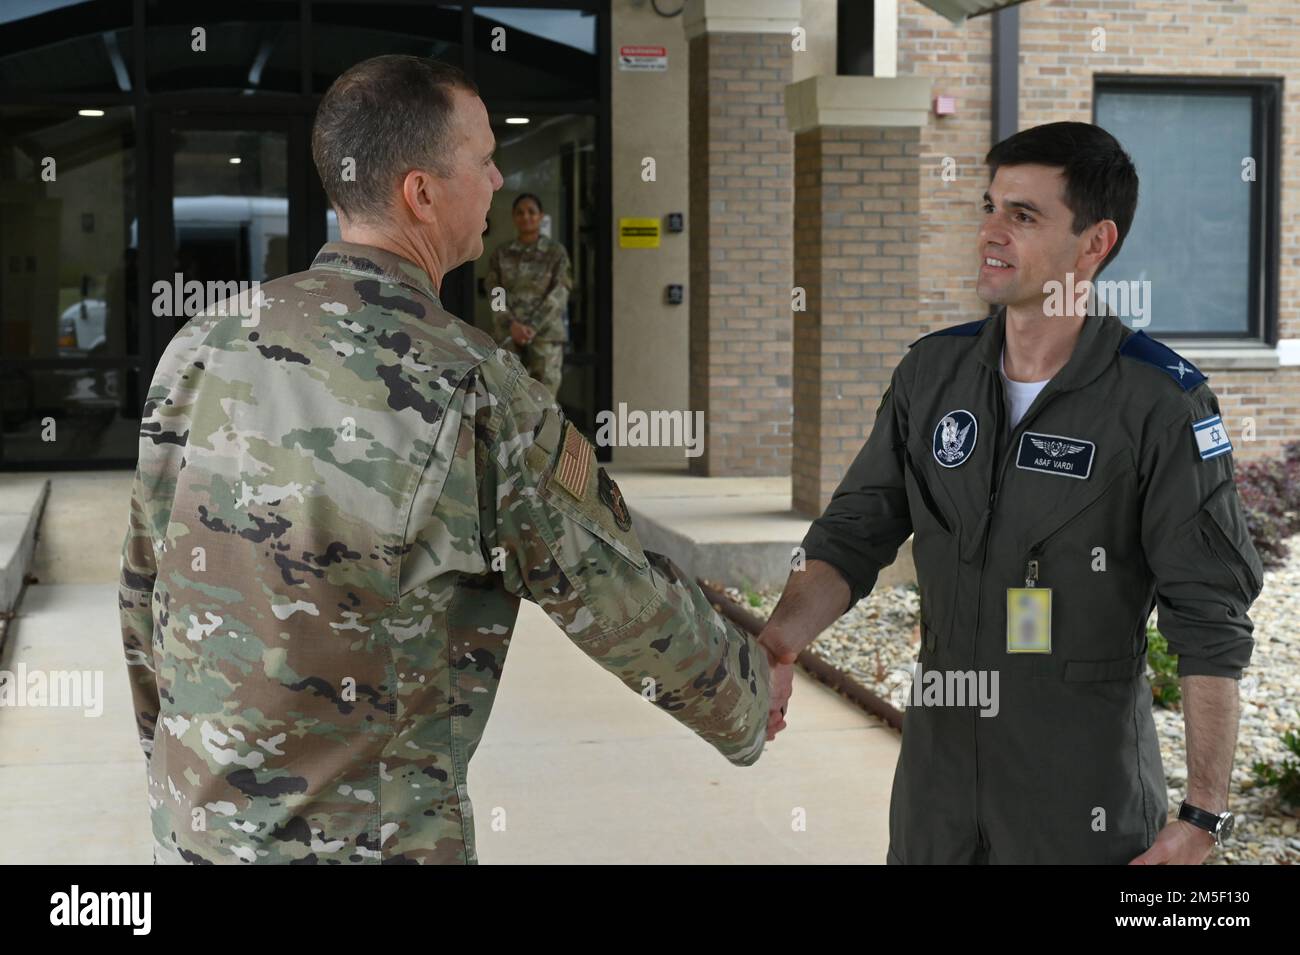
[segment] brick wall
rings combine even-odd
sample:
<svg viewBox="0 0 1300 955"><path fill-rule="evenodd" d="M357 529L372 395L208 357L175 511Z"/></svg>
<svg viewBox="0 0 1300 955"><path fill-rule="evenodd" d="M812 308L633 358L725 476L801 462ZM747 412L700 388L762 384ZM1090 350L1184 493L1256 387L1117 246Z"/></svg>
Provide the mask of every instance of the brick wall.
<svg viewBox="0 0 1300 955"><path fill-rule="evenodd" d="M1019 128L1062 120L1091 121L1094 73L1283 77L1281 252L1279 262L1279 333L1281 338L1300 338L1300 138L1300 96L1300 4L1292 0L1252 0L1248 3L1221 0L1039 0L1021 6ZM918 325L932 328L981 317L986 310L975 294L974 232L978 225L978 199L988 176L981 160L991 144L991 19L980 16L957 28L913 0L899 0L899 73L935 77L935 93L956 95L958 114L934 119L921 133L921 268ZM1235 441L1239 460L1274 453L1287 441L1300 439L1300 365L1269 371L1206 370L1235 436L1240 434L1244 416L1254 416L1257 435L1255 442ZM945 183L938 176L945 155L957 160L958 181ZM1092 29L1106 29L1106 52L1092 51Z"/></svg>
<svg viewBox="0 0 1300 955"><path fill-rule="evenodd" d="M690 461L691 472L702 475L778 475L790 473L791 412L792 144L784 113L784 88L792 79L792 52L787 34L712 33L690 39L689 119L690 125L690 408L705 413L706 437L704 454Z"/></svg>
<svg viewBox="0 0 1300 955"><path fill-rule="evenodd" d="M907 128L819 127L795 135L794 279L806 291L806 311L795 311L794 456L792 479L794 510L814 516L821 514L870 429L879 402L893 369L917 333L911 319L916 303L919 129Z"/></svg>

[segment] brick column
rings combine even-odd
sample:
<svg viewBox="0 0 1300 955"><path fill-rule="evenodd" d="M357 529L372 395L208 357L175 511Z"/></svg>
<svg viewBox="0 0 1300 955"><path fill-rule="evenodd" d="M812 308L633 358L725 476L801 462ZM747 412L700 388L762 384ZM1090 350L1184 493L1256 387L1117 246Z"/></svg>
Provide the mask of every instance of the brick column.
<svg viewBox="0 0 1300 955"><path fill-rule="evenodd" d="M789 474L791 422L792 140L782 100L793 71L792 31L800 18L800 0L688 0L682 19L689 42L690 408L705 412L705 453L690 460L690 471L701 476Z"/></svg>
<svg viewBox="0 0 1300 955"><path fill-rule="evenodd" d="M916 77L817 76L788 87L786 103L795 142L794 283L806 290L806 310L794 312L794 393L792 493L794 511L807 516L819 516L871 430L878 402L909 342L923 333L917 328L919 223L920 133L928 114L930 80Z"/></svg>

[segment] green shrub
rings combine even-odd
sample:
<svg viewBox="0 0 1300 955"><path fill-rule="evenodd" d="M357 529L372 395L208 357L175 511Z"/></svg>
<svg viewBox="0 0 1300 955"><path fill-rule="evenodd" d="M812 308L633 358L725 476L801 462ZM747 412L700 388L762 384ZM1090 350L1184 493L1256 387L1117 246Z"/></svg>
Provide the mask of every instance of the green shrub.
<svg viewBox="0 0 1300 955"><path fill-rule="evenodd" d="M1177 708L1181 701L1181 688L1177 668L1177 656L1169 652L1166 638L1152 625L1147 626L1147 660L1150 671L1150 680L1154 703L1162 708L1173 709Z"/></svg>
<svg viewBox="0 0 1300 955"><path fill-rule="evenodd" d="M1259 786L1277 786L1280 802L1292 808L1300 807L1300 761L1286 756L1279 767L1262 761L1256 761L1253 766L1254 779ZM1300 757L1300 738L1295 731L1288 731L1283 738L1286 748L1295 756Z"/></svg>

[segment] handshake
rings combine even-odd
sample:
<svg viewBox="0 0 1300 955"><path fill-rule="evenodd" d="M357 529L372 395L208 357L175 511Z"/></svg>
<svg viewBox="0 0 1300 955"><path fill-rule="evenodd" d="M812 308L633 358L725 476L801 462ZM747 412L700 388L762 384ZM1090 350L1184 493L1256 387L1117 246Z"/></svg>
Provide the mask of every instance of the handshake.
<svg viewBox="0 0 1300 955"><path fill-rule="evenodd" d="M768 624L758 639L767 656L770 670L770 700L766 736L768 742L774 740L777 734L787 726L785 718L792 691L794 664L799 653L805 645L780 627Z"/></svg>

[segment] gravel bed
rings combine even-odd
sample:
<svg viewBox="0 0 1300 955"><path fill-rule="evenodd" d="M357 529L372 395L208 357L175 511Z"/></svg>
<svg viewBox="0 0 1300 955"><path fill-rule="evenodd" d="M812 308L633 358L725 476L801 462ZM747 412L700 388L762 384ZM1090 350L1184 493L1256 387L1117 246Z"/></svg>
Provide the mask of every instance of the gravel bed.
<svg viewBox="0 0 1300 955"><path fill-rule="evenodd" d="M1212 853L1206 864L1300 863L1300 818L1279 804L1274 787L1255 788L1251 768L1258 759L1278 765L1289 755L1281 739L1286 730L1300 731L1300 712L1297 707L1300 683L1300 538L1290 539L1290 556L1280 568L1266 571L1262 593L1250 610L1256 642L1250 666L1240 682L1241 716L1229 803L1236 816L1236 830L1228 846ZM907 706L919 640L917 593L913 585L877 588L816 640L810 650L901 710ZM1175 813L1186 791L1185 739L1182 710L1153 708L1166 773L1171 813ZM757 606L736 588L726 588L727 594L756 616L767 619L780 597L780 590L757 592Z"/></svg>

